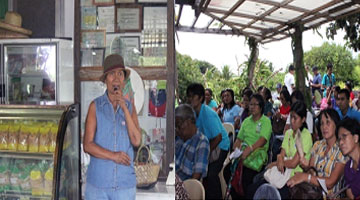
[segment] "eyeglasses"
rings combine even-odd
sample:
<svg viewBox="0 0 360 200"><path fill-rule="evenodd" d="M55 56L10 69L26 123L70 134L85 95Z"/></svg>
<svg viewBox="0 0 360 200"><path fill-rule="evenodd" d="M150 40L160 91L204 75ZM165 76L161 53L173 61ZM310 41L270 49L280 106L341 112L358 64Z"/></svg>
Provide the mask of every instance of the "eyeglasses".
<svg viewBox="0 0 360 200"><path fill-rule="evenodd" d="M338 140L341 141L345 141L343 140L347 139L345 138L351 134L341 134L343 135L339 136Z"/></svg>

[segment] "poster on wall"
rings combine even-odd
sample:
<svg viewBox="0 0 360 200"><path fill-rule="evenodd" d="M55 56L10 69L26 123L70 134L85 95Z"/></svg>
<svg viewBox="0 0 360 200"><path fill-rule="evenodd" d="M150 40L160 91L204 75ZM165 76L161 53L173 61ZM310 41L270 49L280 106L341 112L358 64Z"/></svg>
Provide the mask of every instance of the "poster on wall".
<svg viewBox="0 0 360 200"><path fill-rule="evenodd" d="M140 43L140 37L138 36L116 36L112 41L110 45L110 50L111 54L115 53L120 55L124 58L124 62L126 66L138 66L139 64L139 58L141 54Z"/></svg>
<svg viewBox="0 0 360 200"><path fill-rule="evenodd" d="M81 34L81 48L101 48L106 46L106 43L105 30L94 30L92 31L88 30L86 31L82 31Z"/></svg>
<svg viewBox="0 0 360 200"><path fill-rule="evenodd" d="M166 57L167 47L167 7L153 7L145 6L144 9L144 27L142 40L143 56L148 57Z"/></svg>
<svg viewBox="0 0 360 200"><path fill-rule="evenodd" d="M98 28L106 30L106 32L114 32L115 30L115 20L114 22L115 16L115 7L113 6L110 6L106 7L99 7L97 8L98 14Z"/></svg>
<svg viewBox="0 0 360 200"><path fill-rule="evenodd" d="M104 58L105 48L92 48L90 49L81 49L81 67L102 67L103 65Z"/></svg>
<svg viewBox="0 0 360 200"><path fill-rule="evenodd" d="M81 29L84 30L95 30L96 28L96 7L82 7L81 10Z"/></svg>
<svg viewBox="0 0 360 200"><path fill-rule="evenodd" d="M149 111L148 116L159 117L166 117L166 85L165 81L153 81L149 90Z"/></svg>
<svg viewBox="0 0 360 200"><path fill-rule="evenodd" d="M116 18L115 16L116 22L116 32L141 32L142 28L142 7L143 6L135 4L131 5L120 4L116 6L116 13L115 11Z"/></svg>

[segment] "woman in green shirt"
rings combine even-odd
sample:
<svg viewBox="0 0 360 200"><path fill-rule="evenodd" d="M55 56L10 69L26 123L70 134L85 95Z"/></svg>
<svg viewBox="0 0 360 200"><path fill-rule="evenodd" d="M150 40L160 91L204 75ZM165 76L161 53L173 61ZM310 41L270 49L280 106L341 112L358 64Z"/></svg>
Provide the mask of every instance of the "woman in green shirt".
<svg viewBox="0 0 360 200"><path fill-rule="evenodd" d="M310 159L311 153L310 155L311 149L313 144L311 135L307 129L306 118L307 113L306 106L303 102L297 102L292 105L290 113L290 117L291 125L292 129L289 129L285 134L281 147L281 152L277 156L277 161L269 165L271 166L276 165L279 171L284 172L285 168L289 168L293 169L291 175L292 176L297 172L301 172L303 171L299 164L300 164L300 158L304 157L308 160ZM301 147L302 152L298 152L298 148L296 148L296 141L297 135L295 134L299 134L302 148Z"/></svg>
<svg viewBox="0 0 360 200"><path fill-rule="evenodd" d="M289 168L293 170L290 175L291 178L297 172L302 172L302 168L300 166L300 158L305 157L306 159L310 159L311 153L312 143L312 139L311 135L307 129L306 121L306 117L307 113L306 106L303 102L298 101L291 106L290 114L291 124L292 129L286 131L281 147L280 154L277 155L277 161L272 163L267 166L267 170L277 165L278 170L283 173L285 172L285 168ZM261 180L255 183L250 186L251 195L247 197L252 199L252 196L259 187L267 181ZM279 191L282 199L289 199L289 188L285 185ZM301 143L297 145L302 147L299 153L296 147L296 139L299 136Z"/></svg>
<svg viewBox="0 0 360 200"><path fill-rule="evenodd" d="M271 135L271 123L269 118L263 115L265 103L264 100L260 94L255 94L251 96L249 107L250 105L249 110L251 114L248 118L246 118L242 124L236 140L234 144L234 149L241 148L243 151L241 158L244 162L242 174L242 186L244 190L246 196L248 196L248 186L253 182L253 178L261 171L253 168L254 166L248 166L246 160L250 155L253 160L259 160L259 162L256 162L258 166L255 166L260 170L264 164L266 164L266 160L261 159L263 155L267 156L267 152L269 144L269 140ZM252 154L256 152L257 157L252 158ZM234 197L232 193L232 195L233 199L238 199Z"/></svg>

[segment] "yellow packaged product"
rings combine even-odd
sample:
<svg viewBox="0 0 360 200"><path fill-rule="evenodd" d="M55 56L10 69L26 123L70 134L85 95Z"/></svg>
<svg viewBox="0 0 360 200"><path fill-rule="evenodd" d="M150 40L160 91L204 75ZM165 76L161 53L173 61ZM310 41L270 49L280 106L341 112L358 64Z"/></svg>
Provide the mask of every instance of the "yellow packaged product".
<svg viewBox="0 0 360 200"><path fill-rule="evenodd" d="M30 130L30 126L27 124L23 124L20 129L18 142L18 146L17 150L20 151L28 151L28 141Z"/></svg>
<svg viewBox="0 0 360 200"><path fill-rule="evenodd" d="M40 169L33 169L30 174L30 178L31 190L33 196L38 196L43 195L43 182Z"/></svg>
<svg viewBox="0 0 360 200"><path fill-rule="evenodd" d="M50 138L49 136L50 132L50 128L52 127L46 126L42 126L44 127L40 127L39 132L40 137L39 138L39 152L44 153L49 152L50 142Z"/></svg>
<svg viewBox="0 0 360 200"><path fill-rule="evenodd" d="M29 152L39 152L39 126L37 124L33 124L33 125L29 127L30 131L29 138L28 137Z"/></svg>
<svg viewBox="0 0 360 200"><path fill-rule="evenodd" d="M8 130L9 132L9 125L7 124L0 124L0 150L7 150L8 148L9 134Z"/></svg>
<svg viewBox="0 0 360 200"><path fill-rule="evenodd" d="M57 138L58 127L56 126L52 126L54 127L51 127L49 135L50 135L50 142L49 151L51 152L55 152L56 144L56 136Z"/></svg>
<svg viewBox="0 0 360 200"><path fill-rule="evenodd" d="M8 148L9 150L13 150L16 151L18 146L18 134L20 129L20 125L18 124L11 124L9 127L9 133Z"/></svg>
<svg viewBox="0 0 360 200"><path fill-rule="evenodd" d="M53 179L53 168L51 165L48 170L46 172L44 178L44 195L52 195L52 191Z"/></svg>

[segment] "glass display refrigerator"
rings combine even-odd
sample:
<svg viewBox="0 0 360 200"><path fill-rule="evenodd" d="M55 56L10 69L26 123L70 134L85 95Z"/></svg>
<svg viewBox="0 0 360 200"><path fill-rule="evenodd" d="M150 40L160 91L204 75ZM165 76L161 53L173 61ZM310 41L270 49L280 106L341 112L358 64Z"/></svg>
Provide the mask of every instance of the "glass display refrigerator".
<svg viewBox="0 0 360 200"><path fill-rule="evenodd" d="M2 104L22 104L45 105L50 105L69 104L74 103L74 78L73 55L73 44L72 40L60 39L6 39L0 41L1 52L0 61L0 69L1 73L0 84L0 100Z"/></svg>
<svg viewBox="0 0 360 200"><path fill-rule="evenodd" d="M80 179L80 152L79 117L79 104L74 104L70 105L0 105L0 199L54 199L69 200L81 198Z"/></svg>

